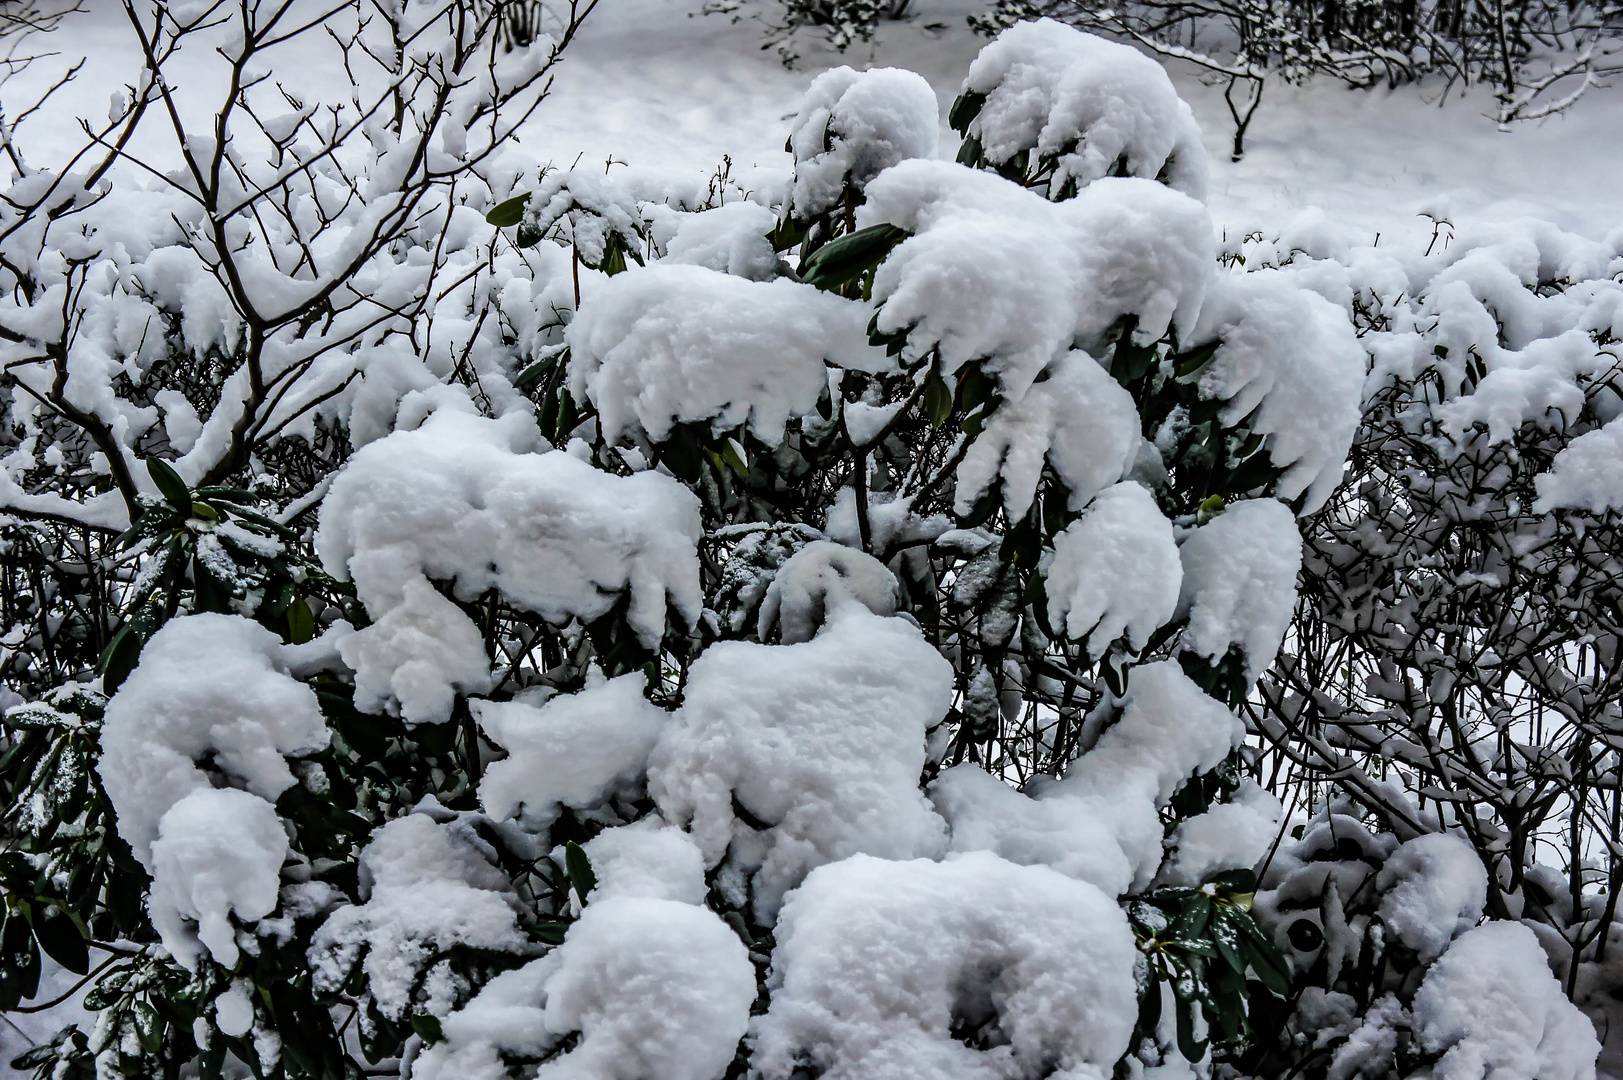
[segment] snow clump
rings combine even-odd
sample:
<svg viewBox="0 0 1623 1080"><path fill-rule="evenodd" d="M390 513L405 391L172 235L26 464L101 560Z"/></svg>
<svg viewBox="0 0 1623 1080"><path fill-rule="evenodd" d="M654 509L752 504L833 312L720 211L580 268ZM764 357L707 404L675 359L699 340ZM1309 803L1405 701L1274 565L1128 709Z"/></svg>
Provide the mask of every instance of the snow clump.
<svg viewBox="0 0 1623 1080"><path fill-rule="evenodd" d="M859 191L884 170L901 161L935 156L940 122L939 105L929 82L915 72L893 68L876 68L861 73L843 65L826 71L813 80L802 100L792 124L788 143L795 160L795 176L785 210L795 219L806 221L835 209L848 185Z"/></svg>
<svg viewBox="0 0 1623 1080"><path fill-rule="evenodd" d="M758 615L758 635L764 642L775 625L782 645L791 645L811 640L829 612L844 603L857 602L878 616L891 616L896 612L900 587L893 573L879 560L859 550L829 541L816 540L801 548L778 569L764 595Z"/></svg>
<svg viewBox="0 0 1623 1080"><path fill-rule="evenodd" d="M1132 649L1141 650L1154 632L1171 620L1177 608L1184 573L1171 522L1162 514L1148 490L1134 481L1124 481L1103 490L1081 516L1056 537L1046 579L1049 623L1074 641L1085 638L1089 655L1102 656L1109 644L1125 634Z"/></svg>
<svg viewBox="0 0 1623 1080"><path fill-rule="evenodd" d="M1448 833L1428 833L1406 841L1387 859L1376 879L1376 889L1383 894L1378 914L1388 932L1428 963L1437 958L1457 935L1474 927L1481 916L1487 900L1487 872L1472 846L1462 838Z"/></svg>
<svg viewBox="0 0 1623 1080"><path fill-rule="evenodd" d="M1035 1080L1097 1080L1124 1053L1137 1015L1134 937L1119 906L1093 886L1040 867L1017 866L982 851L941 862L893 862L859 855L815 870L787 900L779 922L770 978L772 1005L755 1026L753 1064L767 1080L785 1080L808 1063L825 1080ZM988 1034L992 1049L975 1050L954 1036L955 1028Z"/></svg>
<svg viewBox="0 0 1623 1080"><path fill-rule="evenodd" d="M1190 620L1181 640L1185 648L1216 662L1236 645L1243 651L1252 678L1277 654L1296 606L1296 581L1302 559L1302 540L1289 507L1273 499L1253 499L1235 503L1184 539L1180 552L1184 575L1178 611Z"/></svg>

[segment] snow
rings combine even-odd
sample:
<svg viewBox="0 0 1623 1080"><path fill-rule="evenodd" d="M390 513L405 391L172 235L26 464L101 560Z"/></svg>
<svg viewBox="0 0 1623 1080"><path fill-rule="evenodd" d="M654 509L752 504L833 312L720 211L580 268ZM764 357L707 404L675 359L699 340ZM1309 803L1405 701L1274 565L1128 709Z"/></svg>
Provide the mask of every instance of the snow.
<svg viewBox="0 0 1623 1080"><path fill-rule="evenodd" d="M1001 479L1004 505L1011 521L1024 517L1032 502L1046 461L1066 486L1070 509L1080 509L1102 490L1122 478L1133 465L1141 442L1140 419L1131 395L1093 358L1077 350L1056 358L1022 398L1001 404L990 416L957 469L954 510L964 517L995 480Z"/></svg>
<svg viewBox="0 0 1623 1080"><path fill-rule="evenodd" d="M952 669L909 621L877 616L855 602L837 605L816 637L803 643L774 646L727 640L708 647L690 668L684 704L656 747L649 772L649 789L667 819L689 830L711 869L731 858L719 881L741 907L748 896L759 919L770 924L783 895L816 866L861 852L891 858L940 855L946 830L919 790L927 730L941 720L952 700ZM758 831L735 813L735 805L766 828Z"/></svg>
<svg viewBox="0 0 1623 1080"><path fill-rule="evenodd" d="M928 81L913 71L894 68L874 68L860 72L844 65L825 71L812 80L791 124L788 142L796 163L786 213L796 220L809 221L837 207L848 184L860 192L879 172L903 160L935 157L940 118L937 98Z"/></svg>
<svg viewBox="0 0 1623 1080"><path fill-rule="evenodd" d="M586 296L566 335L571 348L570 391L597 408L603 437L611 441L630 435L664 442L675 424L707 421L717 435L746 425L753 436L771 446L781 441L788 420L811 412L827 385L825 360L844 367L873 372L889 366L883 351L867 344L867 311L862 305L787 279L759 283L699 266L661 264L614 275Z"/></svg>
<svg viewBox="0 0 1623 1080"><path fill-rule="evenodd" d="M921 356L938 347L943 376L978 358L998 377L1003 396L1018 400L1052 359L1072 346L1098 350L1119 317L1137 315L1136 341L1155 341L1174 325L1183 333L1192 330L1207 284L1215 276L1213 226L1202 204L1151 180L1109 177L1087 186L1076 198L1054 204L1000 176L944 161L903 162L874 180L856 217L859 228L887 223L916 234L899 245L879 268L871 293L881 305L875 327L884 334L908 331L908 353Z"/></svg>
<svg viewBox="0 0 1623 1080"><path fill-rule="evenodd" d="M1421 835L1401 844L1384 863L1376 880L1376 888L1382 895L1378 913L1387 931L1427 963L1437 958L1455 937L1477 925L1487 901L1487 872L1472 846L1463 838L1446 832Z"/></svg>
<svg viewBox="0 0 1623 1080"><path fill-rule="evenodd" d="M1286 470L1276 486L1279 496L1289 500L1305 494L1302 511L1310 513L1322 506L1340 481L1346 457L1360 419L1361 393L1368 361L1345 312L1324 298L1298 286L1291 275L1269 270L1221 276L1207 297L1190 345L1222 340L1210 362L1199 372L1198 385L1202 395L1226 401L1221 420L1228 427L1248 417L1251 430L1266 437L1265 448L1274 465Z"/></svg>
<svg viewBox="0 0 1623 1080"><path fill-rule="evenodd" d="M585 900L589 903L612 896L642 897L669 900L698 905L703 904L708 890L702 853L684 831L668 825L655 816L627 825L605 830L582 846L592 866L597 885Z"/></svg>
<svg viewBox="0 0 1623 1080"><path fill-rule="evenodd" d="M665 264L693 265L755 281L768 281L778 276L779 258L767 237L778 223L771 210L754 202L738 201L692 214L683 214L673 223L674 231L666 244Z"/></svg>
<svg viewBox="0 0 1623 1080"><path fill-rule="evenodd" d="M395 702L407 721L441 721L448 717L454 691L481 693L490 689L490 673L477 624L432 586L431 581L447 582L456 598L469 602L493 587L512 603L557 624L598 619L629 591L628 622L644 645L655 646L665 633L668 612L692 626L701 608L696 546L700 531L697 499L677 482L653 471L618 478L560 451L547 452L528 412L488 420L448 405L434 412L415 430L401 430L363 448L350 459L322 504L316 547L328 572L351 581L375 622L339 646L345 660L356 672L356 707L375 712Z"/></svg>
<svg viewBox="0 0 1623 1080"><path fill-rule="evenodd" d="M314 934L308 955L316 989L327 993L339 990L358 959L367 977L367 986L380 1012L398 1021L413 1009L413 987L426 966L454 946L522 954L531 947L517 923L517 903L505 873L492 861L493 853L471 828L458 822L440 824L424 814L412 813L379 827L361 855L361 881L370 888L363 905L339 907ZM427 1010L444 1016L452 1002L429 1000Z"/></svg>
<svg viewBox="0 0 1623 1080"><path fill-rule="evenodd" d="M789 897L779 922L770 978L772 1005L754 1027L754 1064L766 1080L785 1080L807 1064L826 1080L1037 1080L1097 1080L1124 1053L1137 1013L1133 971L1137 954L1131 930L1117 905L1096 888L1041 867L1016 866L982 851L941 862L892 862L861 855L818 869ZM975 1051L950 1032L955 1023L971 1031L991 1025L994 1049Z"/></svg>
<svg viewBox="0 0 1623 1080"><path fill-rule="evenodd" d="M1111 643L1125 634L1132 649L1141 650L1155 631L1171 620L1177 608L1183 572L1172 524L1159 510L1147 488L1127 480L1103 490L1081 516L1054 539L1054 553L1045 575L1049 624L1073 640L1085 639L1089 656L1101 657Z"/></svg>
<svg viewBox="0 0 1623 1080"><path fill-rule="evenodd" d="M951 849L956 852L989 851L1021 865L1043 865L1093 884L1113 897L1150 884L1163 860L1163 831L1158 811L1188 776L1216 767L1240 740L1244 730L1239 719L1196 687L1173 661L1162 661L1133 668L1120 716L1057 782L1046 783L1031 798L969 764L946 770L931 788L932 800L951 828Z"/></svg>
<svg viewBox="0 0 1623 1080"><path fill-rule="evenodd" d="M483 735L508 753L506 759L489 763L479 785L480 805L497 820L520 815L531 828L545 828L563 807L585 809L620 793L639 790L649 755L667 720L667 714L643 698L646 676L639 672L621 676L573 694L556 695L537 706L521 701L472 700L469 705Z"/></svg>
<svg viewBox="0 0 1623 1080"><path fill-rule="evenodd" d="M1134 49L1046 18L1009 27L979 53L964 79L962 91L986 98L977 116L969 124L966 135L979 141L989 161L1000 166L1022 151L1033 150L1038 157L1058 159L1048 191L1058 195L1070 182L1082 187L1111 174L1122 161L1126 175L1151 179L1164 177L1171 187L1204 200L1207 184L1207 156L1193 112L1180 97L1162 65Z"/></svg>
<svg viewBox="0 0 1623 1080"><path fill-rule="evenodd" d="M1184 575L1178 613L1189 616L1183 639L1184 648L1217 662L1235 645L1244 652L1251 677L1271 663L1281 644L1295 608L1297 575L1301 565L1302 542L1291 511L1283 504L1268 498L1232 502L1224 512L1185 538L1180 549Z"/></svg>
<svg viewBox="0 0 1623 1080"><path fill-rule="evenodd" d="M1576 509L1600 515L1623 507L1623 420L1614 419L1602 427L1579 435L1556 455L1550 471L1534 478L1538 496L1533 512L1542 514L1557 509Z"/></svg>
<svg viewBox="0 0 1623 1080"><path fill-rule="evenodd" d="M900 586L891 571L877 559L857 549L819 539L804 546L779 567L763 597L758 616L758 635L763 642L776 626L781 644L790 645L810 641L831 611L844 604L857 602L875 615L890 616L896 612Z"/></svg>
<svg viewBox="0 0 1623 1080"><path fill-rule="evenodd" d="M1413 1000L1415 1034L1423 1052L1443 1055L1432 1071L1437 1080L1487 1080L1494 1077L1537 1077L1541 1080L1593 1080L1600 1046L1589 1019L1567 1000L1559 982L1550 974L1544 953L1532 931L1515 922L1492 922L1463 933L1428 972Z"/></svg>
<svg viewBox="0 0 1623 1080"><path fill-rule="evenodd" d="M1232 802L1221 803L1180 823L1169 839L1172 855L1163 868L1159 880L1170 885L1193 886L1220 871L1254 867L1265 857L1281 835L1280 823L1285 813L1278 799L1255 782L1247 779Z"/></svg>
<svg viewBox="0 0 1623 1080"><path fill-rule="evenodd" d="M525 206L522 228L542 236L560 224L564 226L560 243L572 243L584 263L595 268L603 262L611 239L617 240L627 251L641 253L643 220L636 198L608 176L593 169L574 168L549 175L531 195Z"/></svg>

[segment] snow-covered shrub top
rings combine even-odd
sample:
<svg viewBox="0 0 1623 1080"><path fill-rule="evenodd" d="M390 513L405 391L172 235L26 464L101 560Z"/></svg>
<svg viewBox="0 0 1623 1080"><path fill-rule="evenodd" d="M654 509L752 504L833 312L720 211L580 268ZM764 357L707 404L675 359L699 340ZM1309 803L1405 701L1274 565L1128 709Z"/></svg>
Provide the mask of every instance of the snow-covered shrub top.
<svg viewBox="0 0 1623 1080"><path fill-rule="evenodd" d="M470 600L493 588L522 608L553 622L597 619L625 594L628 622L643 643L654 646L665 633L668 612L692 625L701 607L695 546L700 532L696 500L676 482L655 472L615 478L561 451L546 451L531 418L521 413L489 420L450 406L437 411L414 430L403 430L358 451L324 500L316 546L331 574L352 581L374 622L339 645L346 662L356 671L358 701L367 709L393 701L409 721L445 719L456 689L479 693L490 687L490 668L477 627L467 615L430 585L431 579L450 583L458 596Z"/></svg>
<svg viewBox="0 0 1623 1080"><path fill-rule="evenodd" d="M1185 641L1189 650L1213 659L1219 658L1236 646L1246 655L1249 670L1256 672L1279 651L1295 607L1296 578L1302 562L1302 542L1290 510L1275 500L1249 500L1231 505L1223 514L1192 532L1179 549L1183 572L1178 609L1189 618Z"/></svg>
<svg viewBox="0 0 1623 1080"><path fill-rule="evenodd" d="M824 72L812 81L792 121L788 143L795 160L795 177L785 209L790 215L805 221L839 207L848 187L858 192L885 169L902 161L935 156L940 122L939 107L934 91L923 77L905 69L879 68L861 72L842 66Z"/></svg>
<svg viewBox="0 0 1623 1080"><path fill-rule="evenodd" d="M993 164L1001 165L1025 151L1056 160L1048 191L1056 196L1069 186L1084 187L1105 176L1132 176L1160 180L1199 200L1206 196L1208 160L1191 108L1178 96L1162 65L1133 49L1046 18L1009 27L980 53L963 82L962 93L983 100L966 130Z"/></svg>
<svg viewBox="0 0 1623 1080"><path fill-rule="evenodd" d="M904 1080L1062 1077L1070 1080L1096 1076L1123 1053L1136 1018L1133 936L1119 908L1095 887L1041 867L1015 866L983 850L944 861L891 862L859 855L819 869L792 895L779 922L772 1005L755 1027L756 1066L764 1077L785 1080L808 1064L829 1080L883 1077ZM983 1051L961 1041L956 1032L996 1026L999 1044Z"/></svg>
<svg viewBox="0 0 1623 1080"><path fill-rule="evenodd" d="M1150 493L1139 483L1129 481L1114 485L1100 494L1077 521L1055 538L1053 559L1047 570L1048 618L1053 627L1064 627L1067 638L1086 639L1089 653L1101 656L1110 643L1126 634L1133 648L1142 649L1155 631L1171 620L1176 612L1184 572L1171 523L1157 508Z"/></svg>
<svg viewBox="0 0 1623 1080"><path fill-rule="evenodd" d="M611 442L627 434L663 442L676 424L708 421L716 432L747 426L751 435L770 445L780 442L789 419L811 412L827 385L825 360L847 368L874 372L888 365L883 352L867 344L865 308L822 291L786 280L755 282L698 266L660 265L615 276L592 293L568 331L571 392L598 408L602 436Z"/></svg>

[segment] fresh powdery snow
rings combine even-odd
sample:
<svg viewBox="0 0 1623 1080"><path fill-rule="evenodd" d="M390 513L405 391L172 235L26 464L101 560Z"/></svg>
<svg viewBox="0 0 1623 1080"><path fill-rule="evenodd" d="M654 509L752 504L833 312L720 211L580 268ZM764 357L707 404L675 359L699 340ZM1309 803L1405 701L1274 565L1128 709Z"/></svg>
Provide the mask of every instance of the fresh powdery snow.
<svg viewBox="0 0 1623 1080"><path fill-rule="evenodd" d="M912 71L893 68L876 68L861 72L842 66L829 69L812 80L791 126L788 143L795 157L795 176L785 211L796 219L809 220L837 206L847 185L860 189L887 168L905 160L935 156L939 124L937 99L927 80Z"/></svg>
<svg viewBox="0 0 1623 1080"><path fill-rule="evenodd" d="M1277 654L1295 607L1296 580L1302 557L1302 542L1293 515L1285 505L1270 499L1253 499L1232 504L1221 514L1185 538L1179 550L1184 573L1178 610L1190 620L1183 639L1187 648L1216 662L1233 646L1244 652L1249 671L1256 673Z"/></svg>
<svg viewBox="0 0 1623 1080"><path fill-rule="evenodd" d="M718 882L741 905L749 898L759 919L771 921L784 894L814 867L861 853L890 858L940 855L945 845L945 827L918 788L925 760L927 730L941 721L952 699L952 669L909 621L874 615L853 598L834 606L816 638L789 646L720 641L705 651L690 670L684 704L656 747L649 772L650 791L669 820L690 829L711 868L728 862Z"/></svg>
<svg viewBox="0 0 1623 1080"><path fill-rule="evenodd" d="M889 616L896 612L900 587L893 573L883 563L862 551L821 539L807 544L789 558L776 572L761 601L757 632L762 641L768 640L775 626L782 644L791 645L811 640L830 612L849 602L858 602L876 615Z"/></svg>
<svg viewBox="0 0 1623 1080"><path fill-rule="evenodd" d="M1400 845L1387 859L1376 879L1376 887L1383 895L1379 911L1383 926L1425 962L1430 962L1443 953L1455 936L1476 926L1487 901L1486 870L1466 839L1445 832L1420 835Z"/></svg>
<svg viewBox="0 0 1623 1080"><path fill-rule="evenodd" d="M481 636L474 622L430 583L447 582L460 599L472 600L493 586L513 603L556 623L596 620L629 591L628 620L645 645L658 644L670 613L692 625L701 610L696 545L700 533L697 499L676 481L652 471L618 478L560 451L547 451L528 413L489 420L450 406L435 411L419 428L397 432L356 452L323 502L316 546L331 574L351 581L375 621L339 646L346 662L356 671L358 708L377 710L394 703L409 721L445 720L455 691L485 692L492 683Z"/></svg>

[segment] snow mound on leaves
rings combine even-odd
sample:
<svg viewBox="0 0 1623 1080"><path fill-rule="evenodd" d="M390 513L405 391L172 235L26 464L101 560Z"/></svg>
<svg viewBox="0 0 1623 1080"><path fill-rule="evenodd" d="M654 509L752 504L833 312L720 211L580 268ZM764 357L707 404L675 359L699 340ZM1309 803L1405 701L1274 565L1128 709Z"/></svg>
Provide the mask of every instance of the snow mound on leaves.
<svg viewBox="0 0 1623 1080"><path fill-rule="evenodd" d="M100 737L102 751L97 768L117 817L119 833L154 877L151 911L166 948L182 963L194 967L202 944L222 965L233 966L239 956L228 914L250 922L273 912L287 841L272 803L296 781L283 756L316 752L330 738L314 692L291 675L297 653L260 625L240 616L201 614L172 619L146 643L138 665L107 705ZM247 790L214 790L208 774L196 764L205 758Z"/></svg>
<svg viewBox="0 0 1623 1080"><path fill-rule="evenodd" d="M1555 509L1581 509L1598 515L1623 507L1623 420L1615 419L1600 428L1580 435L1557 453L1550 471L1535 478L1538 497L1533 508L1536 513L1547 513Z"/></svg>
<svg viewBox="0 0 1623 1080"><path fill-rule="evenodd" d="M859 855L815 870L784 905L773 956L771 1009L756 1023L754 1065L767 1080L786 1079L807 1063L826 1080L1035 1080L1039 1077L1095 1080L1124 1053L1137 1013L1133 968L1137 953L1131 931L1118 905L1094 887L1044 868L1017 866L982 851L946 861L891 862ZM1003 1036L991 1050L973 1050L955 1037L953 1026L993 1029Z"/></svg>
<svg viewBox="0 0 1623 1080"><path fill-rule="evenodd" d="M443 1019L444 1040L423 1052L412 1069L415 1080L503 1080L510 1075L502 1055L536 1058L555 1048L568 1033L581 1032L575 1048L540 1065L536 1080L597 1080L632 1076L654 1080L718 1080L732 1063L756 994L755 972L742 941L716 914L699 905L705 894L702 859L678 830L646 822L605 831L586 846L600 882L559 948L517 970L499 975L463 1008Z"/></svg>
<svg viewBox="0 0 1623 1080"><path fill-rule="evenodd" d="M1147 488L1131 480L1104 489L1080 517L1054 539L1054 553L1046 574L1048 617L1055 630L1074 640L1086 637L1088 654L1100 657L1112 641L1126 634L1133 649L1142 649L1153 633L1172 618L1177 608L1183 572L1172 524L1160 511Z"/></svg>
<svg viewBox="0 0 1623 1080"><path fill-rule="evenodd" d="M1243 649L1251 676L1271 663L1281 644L1295 608L1297 576L1301 566L1303 544L1292 513L1284 504L1268 498L1237 502L1186 538L1179 550L1184 574L1178 613L1190 619L1183 636L1183 647L1211 660L1220 660L1233 645Z"/></svg>
<svg viewBox="0 0 1623 1080"><path fill-rule="evenodd" d="M778 626L781 644L790 645L811 640L829 612L844 603L857 602L876 615L887 616L895 614L900 587L893 573L882 562L860 550L820 539L808 544L793 555L778 569L764 595L758 617L758 635L764 642L774 625Z"/></svg>
<svg viewBox="0 0 1623 1080"><path fill-rule="evenodd" d="M1491 1077L1536 1077L1540 1080L1593 1080L1600 1047L1590 1020L1566 998L1533 931L1519 923L1491 922L1460 935L1428 972L1413 1002L1414 1027L1420 1047L1428 1053L1443 1053L1432 1071L1437 1080L1486 1080Z"/></svg>
<svg viewBox="0 0 1623 1080"><path fill-rule="evenodd" d="M565 336L571 348L570 391L596 407L603 437L611 442L629 434L663 442L677 423L708 422L717 434L746 426L754 437L772 446L781 441L789 419L811 413L828 384L825 360L843 367L875 372L889 365L883 351L868 344L866 306L791 280L752 281L699 266L662 264L619 274L598 285L586 298Z"/></svg>
<svg viewBox="0 0 1623 1080"><path fill-rule="evenodd" d="M813 80L802 100L790 130L789 145L795 160L795 173L786 210L793 217L804 222L836 208L848 184L859 191L883 170L903 160L935 156L940 122L939 105L929 82L915 72L893 68L876 68L861 73L843 65L826 71Z"/></svg>
<svg viewBox="0 0 1623 1080"><path fill-rule="evenodd" d="M1162 65L1130 47L1101 38L1045 17L1009 27L981 51L964 80L961 93L980 95L985 101L965 132L979 142L989 161L1000 166L1024 150L1059 159L1048 189L1057 196L1071 183L1083 188L1125 166L1125 176L1164 180L1174 188L1200 200L1206 195L1208 160L1192 110L1179 97Z"/></svg>
<svg viewBox="0 0 1623 1080"><path fill-rule="evenodd" d="M1457 935L1474 927L1482 915L1487 899L1487 872L1472 846L1462 838L1445 832L1417 836L1398 847L1381 867L1375 888L1383 894L1378 914L1387 930L1427 963L1437 958Z"/></svg>
<svg viewBox="0 0 1623 1080"><path fill-rule="evenodd" d="M455 597L470 601L494 587L510 602L558 624L599 619L628 593L627 621L645 646L661 641L670 608L691 625L703 607L696 545L701 532L698 500L675 480L650 471L623 478L599 470L563 452L534 452L543 446L531 416L513 413L495 420L444 407L415 430L400 431L360 449L336 479L323 505L315 545L329 573L355 582L357 594L375 621L340 646L345 661L356 673L356 707L375 712L395 701L407 721L444 721L457 691L477 693L490 689L489 663L477 625L429 582L448 582Z"/></svg>
<svg viewBox="0 0 1623 1080"><path fill-rule="evenodd" d="M509 756L488 766L479 786L480 803L490 815L500 820L521 813L532 827L549 826L562 805L581 810L620 792L640 786L649 755L667 719L667 714L642 697L646 676L638 673L625 675L574 694L554 696L538 707L521 701L498 702L478 700L469 702L481 731Z"/></svg>
<svg viewBox="0 0 1623 1080"><path fill-rule="evenodd" d="M771 209L752 202L739 201L692 214L680 214L666 248L664 263L693 265L755 281L770 281L776 276L779 258L768 237L777 224Z"/></svg>
<svg viewBox="0 0 1623 1080"><path fill-rule="evenodd" d="M1023 518L1031 505L1046 461L1067 487L1070 509L1080 509L1101 490L1121 479L1132 466L1141 442L1140 418L1131 395L1088 354L1072 350L1053 362L1022 398L997 407L957 468L954 507L958 515L966 517L991 484L1001 477L1004 505L1012 521Z"/></svg>
<svg viewBox="0 0 1623 1080"><path fill-rule="evenodd" d="M359 959L367 978L367 986L381 1013L394 1020L404 1017L412 1004L412 989L422 969L437 956L454 947L523 953L530 945L517 923L517 905L507 876L492 860L495 852L469 828L456 822L440 824L423 814L414 813L387 823L375 831L361 858L362 881L371 883L365 904L336 909L313 936L308 958L317 990L337 992Z"/></svg>
<svg viewBox="0 0 1623 1080"><path fill-rule="evenodd" d="M920 356L938 347L943 376L976 359L998 377L1003 397L1019 400L1050 361L1072 347L1100 350L1108 332L1122 316L1136 315L1135 341L1155 342L1171 327L1192 331L1208 283L1215 274L1213 228L1204 206L1187 196L1149 180L1109 177L1088 186L1074 199L1054 204L1002 177L948 162L910 160L888 170L870 184L857 225L890 224L912 233L879 265L872 296L880 305L875 328L884 334L908 333L907 352Z"/></svg>
<svg viewBox="0 0 1623 1080"><path fill-rule="evenodd" d="M1278 496L1288 500L1305 494L1303 512L1317 511L1339 484L1347 454L1358 426L1367 359L1345 311L1279 271L1261 270L1250 273L1221 276L1206 298L1191 343L1222 342L1197 379L1202 395L1226 401L1221 420L1226 427L1251 416L1249 427L1266 438L1265 446L1272 463L1285 471L1277 485Z"/></svg>
<svg viewBox="0 0 1623 1080"><path fill-rule="evenodd" d="M939 722L952 701L953 677L950 666L909 621L876 616L856 601L839 605L813 640L776 647L736 641L713 644L691 666L684 705L657 745L649 771L649 790L668 819L689 829L711 868L732 854L720 882L741 906L752 891L756 917L769 924L784 893L815 867L859 852L897 858L940 855L946 830L919 790L918 779L925 762L927 730Z"/></svg>
<svg viewBox="0 0 1623 1080"><path fill-rule="evenodd" d="M962 852L987 850L1020 864L1041 864L1089 882L1113 896L1150 883L1163 858L1163 831L1158 811L1189 776L1218 766L1243 736L1243 723L1218 702L1201 691L1172 660L1134 667L1118 720L1101 734L1092 749L1077 759L1063 779L1045 785L1033 799L972 766L959 766L942 774L930 791L936 806L951 826L951 850Z"/></svg>

